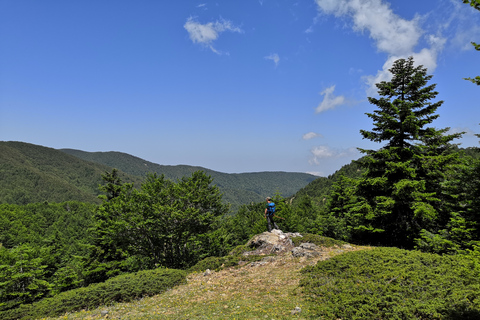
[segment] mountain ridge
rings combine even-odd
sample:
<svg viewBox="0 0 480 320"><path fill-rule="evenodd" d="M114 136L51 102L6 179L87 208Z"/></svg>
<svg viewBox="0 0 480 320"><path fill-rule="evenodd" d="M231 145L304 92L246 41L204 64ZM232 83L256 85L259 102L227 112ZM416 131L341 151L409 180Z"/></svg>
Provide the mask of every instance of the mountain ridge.
<svg viewBox="0 0 480 320"><path fill-rule="evenodd" d="M98 152L89 152L73 149L60 149L58 150L75 156L84 160L98 163L116 168L128 174L143 177L149 173L164 174L166 178L173 180L177 180L190 175L196 171L203 171L214 179L213 183L217 185L224 194L224 200L232 204L233 207L237 207L241 204L263 201L266 196L272 195L278 192L285 197L291 196L311 182L319 177L310 174L304 173L277 171L254 172L242 173L225 173L197 166L181 165L160 165L126 153L116 151Z"/></svg>
<svg viewBox="0 0 480 320"><path fill-rule="evenodd" d="M125 153L113 151L105 152L89 152L73 149L56 149L18 141L0 141L0 178L2 182L0 189L0 203L22 204L47 201L58 202L73 200L98 203L99 187L102 182L101 175L115 168L121 172L121 178L123 182L133 183L138 187L148 173L164 174L167 179L178 180L199 170L203 171L214 179L213 184L217 185L224 196L224 201L232 204L233 210L243 204L262 201L265 197L278 193L285 197L292 195L318 177L305 173L277 172L224 173L196 166L180 165L174 166L157 164Z"/></svg>

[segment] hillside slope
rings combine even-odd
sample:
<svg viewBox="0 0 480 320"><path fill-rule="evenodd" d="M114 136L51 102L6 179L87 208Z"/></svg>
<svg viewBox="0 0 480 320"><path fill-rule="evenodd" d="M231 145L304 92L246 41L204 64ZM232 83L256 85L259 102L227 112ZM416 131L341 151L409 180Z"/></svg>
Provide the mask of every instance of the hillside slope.
<svg viewBox="0 0 480 320"><path fill-rule="evenodd" d="M322 207L326 204L326 200L330 194L332 190L333 185L343 176L354 179L358 178L362 175L363 171L358 164L354 160L350 163L343 166L333 174L327 177L321 177L313 181L304 187L298 190L298 191L293 198L293 203L304 197L308 196L318 205Z"/></svg>
<svg viewBox="0 0 480 320"><path fill-rule="evenodd" d="M73 200L85 202L98 202L97 196L99 193L98 186L102 183L101 174L112 169L107 166L86 161L51 148L20 142L0 142L0 186L0 203L24 204L43 201L60 202ZM121 174L122 180L139 183L138 178Z"/></svg>
<svg viewBox="0 0 480 320"><path fill-rule="evenodd" d="M310 309L311 305L307 302L299 287L301 276L300 271L307 266L314 265L318 262L349 251L354 251L368 249L363 247L329 245L317 247L319 254L313 257L296 257L288 251L273 255L260 255L257 261L241 263L237 266L225 268L215 271L209 269L191 273L187 277L187 284L178 286L162 294L127 303L119 303L94 309L67 314L67 319L90 319L99 317L103 314L113 319L248 319L284 319L292 317L292 312L295 313L295 319L306 319L312 316ZM263 244L270 252L275 243L268 242ZM46 319L66 319L64 317ZM261 237L269 232L256 236Z"/></svg>
<svg viewBox="0 0 480 320"><path fill-rule="evenodd" d="M115 168L119 169L121 180L139 186L148 173L164 174L168 179L176 180L200 170L204 171L214 179L213 183L217 185L224 195L222 200L232 204L233 211L243 204L263 201L266 196L272 195L277 192L287 198L318 177L303 173L275 172L267 172L232 174L223 173L199 167L182 165L174 166L166 166L153 163L128 154L117 152L87 152L69 149L58 150L37 145L21 142L6 142L0 141L0 178L2 182L0 186L0 203L23 204L46 201L53 202L60 202L73 200L85 202L98 203L99 186L102 182L101 175Z"/></svg>
<svg viewBox="0 0 480 320"><path fill-rule="evenodd" d="M224 201L230 203L235 206L252 202L258 202L263 201L266 196L272 195L277 192L285 197L289 197L308 184L318 178L310 174L303 173L283 172L263 172L231 174L219 172L201 167L182 165L171 166L156 164L128 154L119 152L88 152L70 149L60 149L64 152L82 159L116 168L128 174L144 177L148 173L164 174L166 178L176 180L189 175L196 171L203 171L214 179L213 183L216 184L224 195Z"/></svg>

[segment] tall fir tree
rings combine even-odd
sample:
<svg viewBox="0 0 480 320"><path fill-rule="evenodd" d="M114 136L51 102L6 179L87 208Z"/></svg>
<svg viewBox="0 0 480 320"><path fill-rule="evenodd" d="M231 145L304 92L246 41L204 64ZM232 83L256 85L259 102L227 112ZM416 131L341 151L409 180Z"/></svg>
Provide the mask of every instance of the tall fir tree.
<svg viewBox="0 0 480 320"><path fill-rule="evenodd" d="M446 135L448 128L440 130L429 126L439 115L435 113L444 101L431 102L439 94L435 90L435 84L427 84L433 76L427 74L427 69L422 66L415 67L413 58L395 60L391 69L392 77L391 81L383 81L377 84L379 98L369 97L369 102L379 108L372 113L366 113L373 121L374 128L370 131L361 130L362 137L378 143L387 142L380 150L358 149L367 156L358 161L366 170L356 187L357 203L350 208L350 216L355 221L359 221L358 225L354 225L356 240L376 244L412 248L422 229L433 230L441 228L437 225L442 218L442 207L444 199L442 184L450 169L456 165L457 159L451 141L461 136L461 133Z"/></svg>

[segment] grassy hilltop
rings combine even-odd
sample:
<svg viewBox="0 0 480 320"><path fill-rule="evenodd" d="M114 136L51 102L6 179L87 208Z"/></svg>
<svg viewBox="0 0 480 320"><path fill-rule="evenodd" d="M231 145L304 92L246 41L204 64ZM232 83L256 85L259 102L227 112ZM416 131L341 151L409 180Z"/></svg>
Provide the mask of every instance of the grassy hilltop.
<svg viewBox="0 0 480 320"><path fill-rule="evenodd" d="M110 288L104 285L101 292L92 287L90 291L95 293L95 299L91 299L85 291L80 295L67 292L56 297L39 302L29 310L33 318L42 316L34 311L50 314L56 305L58 316L41 319L98 319L103 317L117 319L333 319L480 319L480 267L469 258L460 256L443 256L393 248L379 248L354 246L323 237L306 234L303 238L294 238L296 247L304 241L321 245L321 255L312 258L296 257L289 253L278 255L254 256L245 257L237 253L221 258L209 258L191 269L184 279L172 287L167 282L164 289L154 288L162 293L143 292L144 298L132 299L127 286L131 286L133 292L141 281L156 282L156 274L149 277L133 274L124 278L130 278L119 291L115 295L108 295ZM94 305L85 304L76 312L58 306L70 303L69 299L100 300L103 293L107 302Z"/></svg>

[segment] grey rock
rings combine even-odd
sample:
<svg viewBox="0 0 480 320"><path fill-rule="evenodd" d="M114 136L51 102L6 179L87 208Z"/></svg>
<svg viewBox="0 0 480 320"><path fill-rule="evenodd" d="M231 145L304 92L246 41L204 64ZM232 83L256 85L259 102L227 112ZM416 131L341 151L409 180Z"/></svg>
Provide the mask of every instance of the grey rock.
<svg viewBox="0 0 480 320"><path fill-rule="evenodd" d="M299 307L295 307L295 309L291 311L291 315L293 315L301 313L302 309Z"/></svg>
<svg viewBox="0 0 480 320"><path fill-rule="evenodd" d="M209 276L215 272L210 270L211 269L206 269L204 273L204 276Z"/></svg>
<svg viewBox="0 0 480 320"><path fill-rule="evenodd" d="M298 246L301 248L308 250L312 250L312 251L317 249L318 248L317 245L316 245L312 243L302 243Z"/></svg>

